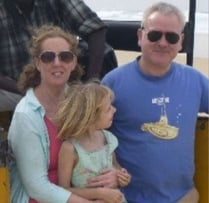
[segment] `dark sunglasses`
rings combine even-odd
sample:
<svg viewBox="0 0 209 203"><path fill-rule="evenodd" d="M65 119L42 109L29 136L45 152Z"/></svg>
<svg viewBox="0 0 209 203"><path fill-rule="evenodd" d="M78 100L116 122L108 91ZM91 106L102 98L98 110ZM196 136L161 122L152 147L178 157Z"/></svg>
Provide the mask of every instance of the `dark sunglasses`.
<svg viewBox="0 0 209 203"><path fill-rule="evenodd" d="M148 32L147 33L147 37L149 41L154 42L155 42L161 39L163 35L165 35L165 39L166 39L168 43L172 44L176 44L179 41L180 37L177 33L173 32L166 32L164 33L160 31L152 30Z"/></svg>
<svg viewBox="0 0 209 203"><path fill-rule="evenodd" d="M58 53L51 51L45 51L41 53L39 57L43 63L49 63L53 62L56 57L57 56L59 60L66 63L70 63L73 59L74 57L74 53L70 51L62 51Z"/></svg>

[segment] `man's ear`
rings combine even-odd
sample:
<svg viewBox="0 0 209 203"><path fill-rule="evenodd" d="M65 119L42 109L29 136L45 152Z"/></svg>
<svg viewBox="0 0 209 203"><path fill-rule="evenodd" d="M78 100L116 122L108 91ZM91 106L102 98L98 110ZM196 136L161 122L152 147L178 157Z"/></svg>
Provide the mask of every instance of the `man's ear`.
<svg viewBox="0 0 209 203"><path fill-rule="evenodd" d="M74 70L78 62L78 59L76 55L73 60L73 66L72 70Z"/></svg>
<svg viewBox="0 0 209 203"><path fill-rule="evenodd" d="M137 36L138 42L137 43L140 48L141 45L140 44L142 37L142 29L140 27L137 31Z"/></svg>
<svg viewBox="0 0 209 203"><path fill-rule="evenodd" d="M181 33L180 38L179 45L180 43L179 47L179 51L182 49L183 45L184 37L185 37L184 33Z"/></svg>

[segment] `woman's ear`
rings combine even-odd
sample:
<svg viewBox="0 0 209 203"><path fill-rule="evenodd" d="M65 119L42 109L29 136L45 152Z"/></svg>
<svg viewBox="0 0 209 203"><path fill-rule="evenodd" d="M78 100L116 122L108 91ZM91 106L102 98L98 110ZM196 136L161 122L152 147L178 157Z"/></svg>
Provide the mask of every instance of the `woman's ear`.
<svg viewBox="0 0 209 203"><path fill-rule="evenodd" d="M40 63L40 61L38 57L33 57L33 60L34 64L38 71L40 71L39 65Z"/></svg>

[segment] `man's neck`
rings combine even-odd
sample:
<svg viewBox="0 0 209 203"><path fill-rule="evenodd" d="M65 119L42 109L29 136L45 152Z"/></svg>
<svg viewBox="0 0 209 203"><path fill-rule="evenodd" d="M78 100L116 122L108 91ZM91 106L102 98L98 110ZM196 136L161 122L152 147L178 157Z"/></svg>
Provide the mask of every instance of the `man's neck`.
<svg viewBox="0 0 209 203"><path fill-rule="evenodd" d="M144 73L154 76L161 76L165 74L169 71L170 67L170 65L164 66L163 64L163 66L160 64L154 64L145 62L145 59L144 61L142 56L138 61L139 65Z"/></svg>

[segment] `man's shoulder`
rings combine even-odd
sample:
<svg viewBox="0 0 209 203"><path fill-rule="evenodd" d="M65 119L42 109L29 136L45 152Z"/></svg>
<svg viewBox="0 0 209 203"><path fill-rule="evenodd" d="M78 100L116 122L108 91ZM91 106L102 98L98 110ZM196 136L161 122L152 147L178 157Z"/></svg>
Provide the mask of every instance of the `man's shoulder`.
<svg viewBox="0 0 209 203"><path fill-rule="evenodd" d="M134 60L129 62L128 62L124 64L119 65L119 66L107 73L107 77L109 75L123 75L129 72L129 73L133 70L134 70L137 65L138 67L137 62L138 61Z"/></svg>
<svg viewBox="0 0 209 203"><path fill-rule="evenodd" d="M117 67L111 71L109 72L103 77L102 82L104 85L111 86L113 89L113 86L117 86L117 87L121 86L118 84L124 84L124 81L127 81L127 79L131 79L136 73L137 67L137 61L135 60L128 63L121 65Z"/></svg>
<svg viewBox="0 0 209 203"><path fill-rule="evenodd" d="M183 72L187 74L202 75L201 71L196 67L189 65L176 62L173 62L172 65L177 71L178 69L178 73L180 70L183 74Z"/></svg>

